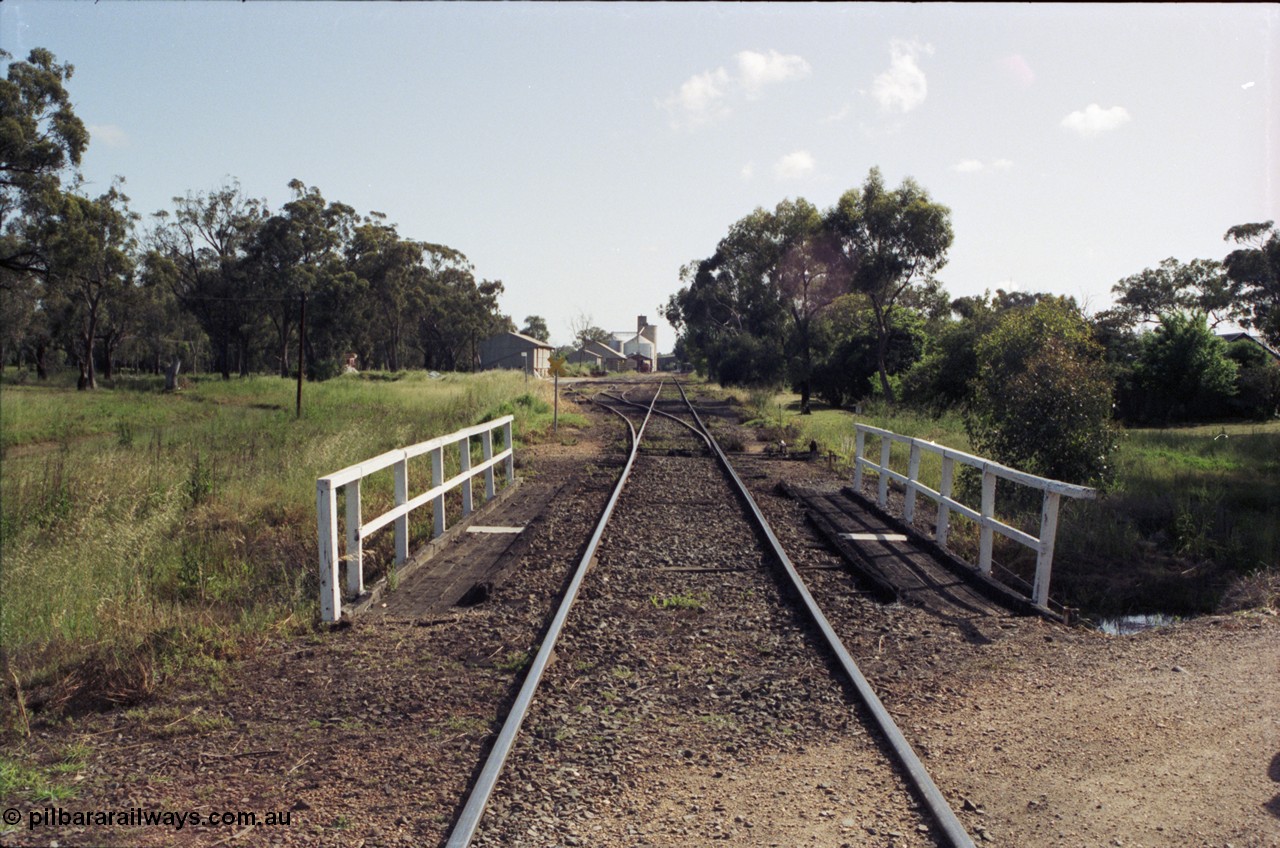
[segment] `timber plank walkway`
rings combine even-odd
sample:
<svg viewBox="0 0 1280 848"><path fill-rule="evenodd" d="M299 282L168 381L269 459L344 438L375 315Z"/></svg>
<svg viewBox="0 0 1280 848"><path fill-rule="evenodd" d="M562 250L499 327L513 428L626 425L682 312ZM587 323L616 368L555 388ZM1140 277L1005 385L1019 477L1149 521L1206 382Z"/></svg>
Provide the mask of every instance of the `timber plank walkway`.
<svg viewBox="0 0 1280 848"><path fill-rule="evenodd" d="M407 569L394 590L384 591L363 609L363 615L372 618L422 618L440 614L456 606L464 606L482 602L525 546L534 525L547 502L557 494L556 488L540 482L523 482L499 504L487 505L453 527L434 550L415 559L413 569Z"/></svg>
<svg viewBox="0 0 1280 848"><path fill-rule="evenodd" d="M805 506L809 520L822 536L840 553L880 600L887 602L902 601L948 617L983 617L1034 614L1038 612L1031 603L1008 588L938 550L932 544L881 511L847 486L835 491L788 484L787 491Z"/></svg>

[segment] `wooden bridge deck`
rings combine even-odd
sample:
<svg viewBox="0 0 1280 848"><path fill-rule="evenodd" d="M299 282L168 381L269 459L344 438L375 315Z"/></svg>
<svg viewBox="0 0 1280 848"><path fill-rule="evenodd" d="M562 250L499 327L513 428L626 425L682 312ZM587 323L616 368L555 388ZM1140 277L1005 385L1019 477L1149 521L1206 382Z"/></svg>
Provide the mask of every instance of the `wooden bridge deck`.
<svg viewBox="0 0 1280 848"><path fill-rule="evenodd" d="M947 617L975 617L1041 614L1028 599L941 551L937 547L847 487L833 491L789 485L788 492L805 505L810 521L883 602L899 601L922 607Z"/></svg>

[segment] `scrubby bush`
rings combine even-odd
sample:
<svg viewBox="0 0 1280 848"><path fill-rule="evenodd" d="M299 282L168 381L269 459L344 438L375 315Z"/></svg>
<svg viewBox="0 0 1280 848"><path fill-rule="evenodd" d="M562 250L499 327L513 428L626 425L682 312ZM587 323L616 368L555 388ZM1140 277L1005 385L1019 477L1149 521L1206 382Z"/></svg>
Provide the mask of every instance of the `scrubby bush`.
<svg viewBox="0 0 1280 848"><path fill-rule="evenodd" d="M783 384L785 362L767 342L746 334L739 334L723 339L717 350L718 358L714 360L711 376L724 386L760 386L777 387Z"/></svg>
<svg viewBox="0 0 1280 848"><path fill-rule="evenodd" d="M924 358L917 362L903 377L903 399L917 406L943 409L961 404L967 400L972 382L978 373L977 342L989 328L989 322L967 319L943 326L932 341Z"/></svg>
<svg viewBox="0 0 1280 848"><path fill-rule="evenodd" d="M1226 356L1237 364L1238 372L1234 393L1227 402L1228 412L1236 418L1268 419L1280 415L1280 368L1275 365L1269 355L1259 346L1248 340L1237 340L1226 347Z"/></svg>
<svg viewBox="0 0 1280 848"><path fill-rule="evenodd" d="M855 298L848 297L839 299L824 315L817 328L819 356L810 381L817 396L832 406L840 406L884 393L879 378L877 352L878 334L871 311ZM900 398L901 384L899 376L919 360L924 350L926 336L923 320L919 314L907 309L895 309L890 312L886 368L894 396Z"/></svg>
<svg viewBox="0 0 1280 848"><path fill-rule="evenodd" d="M1143 400L1141 415L1146 420L1163 424L1191 420L1205 420L1222 415L1226 410L1227 399L1236 392L1237 364L1228 357L1225 343L1212 332L1203 313L1177 311L1161 316L1159 328L1144 337L1134 378Z"/></svg>
<svg viewBox="0 0 1280 848"><path fill-rule="evenodd" d="M1101 349L1074 303L1064 298L1046 298L1031 309L1009 310L1002 315L996 327L978 343L979 374L973 385L973 399L965 424L975 450L1012 467L1046 477L1082 484L1105 485L1113 476L1111 457L1117 440L1111 422L1112 388Z"/></svg>

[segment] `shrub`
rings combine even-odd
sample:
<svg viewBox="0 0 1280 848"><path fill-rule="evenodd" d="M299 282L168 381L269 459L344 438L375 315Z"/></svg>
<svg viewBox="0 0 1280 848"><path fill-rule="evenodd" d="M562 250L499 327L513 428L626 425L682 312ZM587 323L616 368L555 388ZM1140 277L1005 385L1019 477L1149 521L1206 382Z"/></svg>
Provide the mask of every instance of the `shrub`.
<svg viewBox="0 0 1280 848"><path fill-rule="evenodd" d="M1216 417L1224 411L1226 401L1236 390L1237 364L1227 357L1226 344L1213 334L1203 313L1175 312L1160 316L1160 325L1154 332L1144 337L1135 378L1145 400L1145 417L1160 423Z"/></svg>
<svg viewBox="0 0 1280 848"><path fill-rule="evenodd" d="M1266 419L1280 415L1280 368L1273 365L1268 354L1259 346L1247 340L1239 340L1226 346L1226 356L1237 364L1238 370L1235 392L1226 404L1231 415L1243 418Z"/></svg>
<svg viewBox="0 0 1280 848"><path fill-rule="evenodd" d="M1280 412L1280 367L1262 366L1241 369L1238 376L1235 395L1230 398L1228 405L1232 414L1241 418L1264 419L1275 418Z"/></svg>
<svg viewBox="0 0 1280 848"><path fill-rule="evenodd" d="M785 360L769 342L747 334L737 334L723 340L716 352L713 375L722 386L775 387L783 383Z"/></svg>
<svg viewBox="0 0 1280 848"><path fill-rule="evenodd" d="M812 372L811 383L814 393L831 406L840 406L883 394L877 358L878 336L870 310L854 298L846 297L838 300L823 318L817 329L820 350ZM901 397L901 374L919 360L924 350L926 336L922 319L914 311L895 308L889 315L890 329L886 359L886 368L895 397Z"/></svg>
<svg viewBox="0 0 1280 848"><path fill-rule="evenodd" d="M1011 310L1002 315L996 327L978 343L979 372L966 425L974 449L1012 467L1046 477L1082 484L1106 485L1113 476L1111 457L1117 443L1111 422L1112 388L1100 346L1094 341L1088 325L1070 300L1048 297L1030 309Z"/></svg>

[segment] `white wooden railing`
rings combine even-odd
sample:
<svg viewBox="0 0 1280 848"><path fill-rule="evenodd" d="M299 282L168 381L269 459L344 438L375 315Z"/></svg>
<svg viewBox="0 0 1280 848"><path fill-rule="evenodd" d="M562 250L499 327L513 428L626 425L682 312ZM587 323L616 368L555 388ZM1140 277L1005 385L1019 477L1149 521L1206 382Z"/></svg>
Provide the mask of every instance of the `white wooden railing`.
<svg viewBox="0 0 1280 848"><path fill-rule="evenodd" d="M913 522L918 493L930 498L938 504L935 540L940 547L946 549L950 515L953 511L974 520L979 526L979 570L988 576L991 572L993 533L997 532L1037 552L1037 565L1031 600L1040 607L1047 607L1060 500L1062 496L1093 500L1097 494L1094 489L1031 475L988 460L930 442L862 424L856 424L854 488L861 493L863 470L878 474L878 502L881 508L886 507L890 479L905 487L904 521L909 525ZM996 483L998 478L1043 491L1039 539L998 520L994 516ZM953 499L954 466L957 462L978 469L982 473L981 503L978 511ZM942 457L940 492L918 482L922 451ZM890 454L893 441L909 445L908 470L906 476L890 468ZM865 443L867 434L880 437L880 462L875 464L865 457Z"/></svg>
<svg viewBox="0 0 1280 848"><path fill-rule="evenodd" d="M320 596L322 620L335 622L342 616L338 572L339 561L345 559L348 595L357 596L364 592L362 541L373 533L394 521L396 566L403 565L409 558L409 515L414 509L433 501L434 536L441 536L446 530L445 495L452 489L461 487L463 516L469 515L473 508L472 480L477 475L484 473L486 501L496 496L495 467L504 463L508 483L514 479L514 460L511 429L513 416L505 416L455 433L385 453L317 479ZM394 507L362 524L360 487L363 478L389 467L393 469ZM411 498L408 489L408 460L430 453L432 477L430 489ZM345 555L340 557L338 550L337 491L344 488L346 515L346 536ZM459 473L444 481L444 450L456 443L459 447ZM471 462L471 439L477 435L481 441L483 461L473 466ZM503 449L495 455L493 436L494 430L501 430Z"/></svg>

